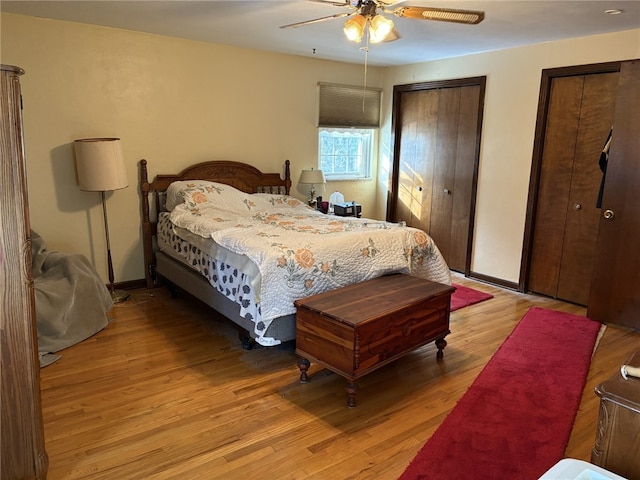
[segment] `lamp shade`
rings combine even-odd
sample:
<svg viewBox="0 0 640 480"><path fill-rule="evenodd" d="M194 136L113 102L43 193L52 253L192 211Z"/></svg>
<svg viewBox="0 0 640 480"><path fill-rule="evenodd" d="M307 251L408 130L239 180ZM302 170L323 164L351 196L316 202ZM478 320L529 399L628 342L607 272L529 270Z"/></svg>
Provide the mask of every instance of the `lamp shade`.
<svg viewBox="0 0 640 480"><path fill-rule="evenodd" d="M381 15L375 15L370 22L369 29L370 35L370 39L372 43L378 43L386 39L394 28L393 22Z"/></svg>
<svg viewBox="0 0 640 480"><path fill-rule="evenodd" d="M124 188L128 186L126 171L121 144L119 138L90 138L74 140L74 146L79 187L85 191L110 191Z"/></svg>
<svg viewBox="0 0 640 480"><path fill-rule="evenodd" d="M358 14L353 17L349 19L345 22L343 30L348 40L353 41L359 43L363 37L366 24L366 19L362 14Z"/></svg>
<svg viewBox="0 0 640 480"><path fill-rule="evenodd" d="M322 184L326 183L324 175L321 170L316 170L310 169L312 170L302 170L299 181L299 183L306 184Z"/></svg>

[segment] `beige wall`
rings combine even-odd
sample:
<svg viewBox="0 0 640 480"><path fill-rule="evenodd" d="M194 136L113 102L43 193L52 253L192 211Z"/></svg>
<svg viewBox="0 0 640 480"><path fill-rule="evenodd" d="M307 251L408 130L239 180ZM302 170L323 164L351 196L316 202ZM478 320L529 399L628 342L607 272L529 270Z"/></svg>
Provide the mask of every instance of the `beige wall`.
<svg viewBox="0 0 640 480"><path fill-rule="evenodd" d="M517 282L519 276L535 126L542 69L640 58L640 29L625 32L554 42L390 69L385 72L384 85L386 94L385 117L381 137L380 165L384 171L390 161L391 95L393 86L426 81L471 77L487 75L487 85L485 98L472 264L472 271L511 282ZM388 176L382 174L378 181L378 209L385 209Z"/></svg>
<svg viewBox="0 0 640 480"><path fill-rule="evenodd" d="M130 187L108 194L109 226L116 282L143 278L139 193L137 187L139 159L147 158L151 175L177 172L187 165L207 160L222 159L248 162L266 172L282 172L285 159L292 161L293 194L305 199L308 189L296 189L300 170L317 164L317 81L360 85L364 79L363 66L248 50L109 28L2 13L1 20L1 62L22 67L26 72L21 81L24 101L24 125L32 228L44 238L50 249L85 254L107 281L106 254L100 195L78 190L72 146L73 139L92 137L121 137ZM361 201L366 214L372 213L376 192L373 181L326 184L326 193L339 189L347 198ZM368 85L381 86L382 69L369 68Z"/></svg>
<svg viewBox="0 0 640 480"><path fill-rule="evenodd" d="M77 189L71 141L78 138L98 136L121 136L128 165L129 187L108 196L109 217L116 281L140 279L143 275L139 195L137 190L138 160L147 158L151 175L175 172L192 163L218 158L248 162L265 171L281 171L285 158L293 161L294 194L303 199L307 191L295 189L300 170L315 165L317 156L316 103L318 81L359 84L363 81L363 66L268 53L114 29L10 14L1 14L1 61L23 67L27 74L22 78L31 224L52 249L86 254L106 280L106 265L102 214L98 195ZM486 75L487 79L472 266L474 272L513 282L518 280L541 69L628 59L640 57L640 30L625 32L550 43L395 68L369 68L368 85L385 87L379 161L381 174L377 181L327 184L326 195L338 188L347 198L361 201L366 217L385 218L393 85L424 81Z"/></svg>

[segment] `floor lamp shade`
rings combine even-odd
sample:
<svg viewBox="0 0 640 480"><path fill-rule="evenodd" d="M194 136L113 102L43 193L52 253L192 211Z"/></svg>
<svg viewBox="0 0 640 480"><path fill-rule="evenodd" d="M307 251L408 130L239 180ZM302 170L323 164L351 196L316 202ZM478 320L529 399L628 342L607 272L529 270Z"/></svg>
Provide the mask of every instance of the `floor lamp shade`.
<svg viewBox="0 0 640 480"><path fill-rule="evenodd" d="M120 138L88 138L74 141L79 188L85 191L109 191L124 188L128 186L126 171Z"/></svg>
<svg viewBox="0 0 640 480"><path fill-rule="evenodd" d="M100 191L101 195L106 240L109 283L109 289L114 303L119 303L126 300L130 295L127 291L114 289L114 274L111 253L105 192L124 188L128 186L126 171L121 145L119 138L89 138L74 141L74 146L79 187L84 191Z"/></svg>

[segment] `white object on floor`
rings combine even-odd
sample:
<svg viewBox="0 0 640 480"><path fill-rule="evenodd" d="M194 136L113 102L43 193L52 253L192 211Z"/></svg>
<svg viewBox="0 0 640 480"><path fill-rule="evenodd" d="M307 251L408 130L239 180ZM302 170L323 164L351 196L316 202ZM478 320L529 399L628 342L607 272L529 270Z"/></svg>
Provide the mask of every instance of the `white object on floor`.
<svg viewBox="0 0 640 480"><path fill-rule="evenodd" d="M555 465L539 478L539 480L626 480L625 478L602 468L585 461L574 459L563 459Z"/></svg>

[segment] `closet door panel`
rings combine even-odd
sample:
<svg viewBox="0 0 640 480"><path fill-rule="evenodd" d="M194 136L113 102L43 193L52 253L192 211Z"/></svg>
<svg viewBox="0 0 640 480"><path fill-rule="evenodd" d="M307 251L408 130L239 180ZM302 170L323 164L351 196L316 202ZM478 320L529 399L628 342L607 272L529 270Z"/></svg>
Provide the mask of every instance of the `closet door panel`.
<svg viewBox="0 0 640 480"><path fill-rule="evenodd" d="M574 153L576 144L584 79L580 77L556 77L552 83L542 159L532 250L532 260L529 281L529 289L535 292L556 297L564 240L564 233L569 202Z"/></svg>
<svg viewBox="0 0 640 480"><path fill-rule="evenodd" d="M431 212L431 220L429 228L429 232L441 251L448 263L451 249L451 217L453 202L453 193L458 142L458 124L460 104L460 89L446 89L439 90L438 109L438 116L436 146L436 159L433 177L433 186Z"/></svg>
<svg viewBox="0 0 640 480"><path fill-rule="evenodd" d="M398 195L396 211L396 219L405 221L408 225L423 229L428 232L431 219L432 191L433 175L436 153L437 124L438 114L438 91L416 92L404 92L401 98L402 108Z"/></svg>
<svg viewBox="0 0 640 480"><path fill-rule="evenodd" d="M585 76L573 168L565 229L562 259L560 264L557 297L587 306L596 249L596 242L600 215L600 211L596 205L602 174L599 167L598 161L612 124L617 91L618 73L610 73Z"/></svg>
<svg viewBox="0 0 640 480"><path fill-rule="evenodd" d="M400 134L402 141L400 145L400 157L398 191L398 197L396 209L397 218L403 220L411 225L420 220L414 214L414 204L421 199L416 198L416 191L414 187L416 180L416 157L419 151L418 145L419 141L417 132L420 112L419 105L414 101L417 97L417 92L410 92L402 95L401 99L402 109L401 108L402 116L400 122L401 127Z"/></svg>
<svg viewBox="0 0 640 480"><path fill-rule="evenodd" d="M457 156L455 166L452 196L451 229L450 244L449 267L457 271L464 272L467 261L467 254L470 242L470 224L472 217L473 192L476 151L476 143L480 97L480 86L468 86L460 89L460 104L458 120Z"/></svg>
<svg viewBox="0 0 640 480"><path fill-rule="evenodd" d="M417 102L419 106L420 116L418 134L422 143L421 156L416 159L416 182L414 186L416 196L420 198L419 221L415 226L428 232L432 218L433 196L433 181L437 158L437 139L438 133L437 129L439 112L439 90L418 92Z"/></svg>

